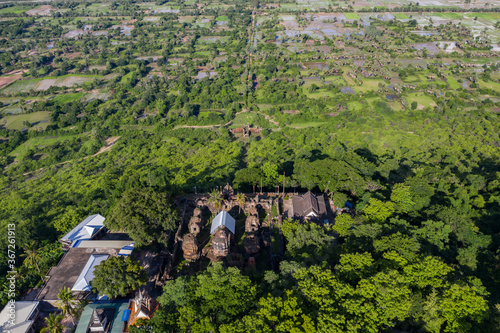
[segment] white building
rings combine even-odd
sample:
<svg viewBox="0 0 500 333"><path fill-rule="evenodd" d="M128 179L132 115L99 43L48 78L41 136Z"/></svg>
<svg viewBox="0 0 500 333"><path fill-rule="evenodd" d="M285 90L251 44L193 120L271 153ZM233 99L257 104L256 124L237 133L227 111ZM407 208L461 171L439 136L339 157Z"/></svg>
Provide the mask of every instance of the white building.
<svg viewBox="0 0 500 333"><path fill-rule="evenodd" d="M88 217L80 223L74 228L59 240L63 245L63 249L66 250L82 241L89 240L93 238L98 232L104 228L104 222L105 218L99 214L95 214Z"/></svg>
<svg viewBox="0 0 500 333"><path fill-rule="evenodd" d="M21 333L34 333L35 331L33 325L38 315L38 306L39 302L19 301L14 302L9 302L0 313L0 332Z"/></svg>

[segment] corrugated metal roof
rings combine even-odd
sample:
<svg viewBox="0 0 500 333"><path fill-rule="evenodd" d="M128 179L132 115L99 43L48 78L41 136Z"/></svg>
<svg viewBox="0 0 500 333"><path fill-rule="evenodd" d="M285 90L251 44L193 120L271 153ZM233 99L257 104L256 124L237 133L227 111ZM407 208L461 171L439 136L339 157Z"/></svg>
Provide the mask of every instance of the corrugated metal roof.
<svg viewBox="0 0 500 333"><path fill-rule="evenodd" d="M94 278L94 274L95 266L99 265L103 261L107 259L110 255L91 255L84 268L78 278L72 289L74 291L91 291L90 281Z"/></svg>
<svg viewBox="0 0 500 333"><path fill-rule="evenodd" d="M131 244L133 242L130 240L83 240L85 241L80 241L77 245L76 241L73 247L84 248L110 248L121 249L126 246Z"/></svg>
<svg viewBox="0 0 500 333"><path fill-rule="evenodd" d="M91 304L86 306L83 311L75 331L75 333L86 333L94 309L108 309L112 308L116 310L112 318L108 318L112 322L110 327L109 333L123 333L123 321L120 321L128 307L128 302L123 303L97 303Z"/></svg>
<svg viewBox="0 0 500 333"><path fill-rule="evenodd" d="M103 221L104 223L105 218L99 214L95 214L88 217L79 224L59 240L62 241L72 242L80 240L88 240L92 238L100 229L104 227Z"/></svg>
<svg viewBox="0 0 500 333"><path fill-rule="evenodd" d="M120 250L118 254L120 256L130 256L132 253L134 249L134 244L133 242L129 244L128 244L120 249Z"/></svg>
<svg viewBox="0 0 500 333"><path fill-rule="evenodd" d="M235 233L235 220L229 213L225 211L221 211L213 220L211 226L211 234L213 234L216 230L222 226L224 226L230 230L234 235Z"/></svg>
<svg viewBox="0 0 500 333"><path fill-rule="evenodd" d="M28 332L33 323L33 320L30 320L39 303L40 302L19 301L15 301L15 315L14 324L8 323L12 319L10 316L10 303L8 303L0 313L0 332L4 331L14 333L24 333Z"/></svg>

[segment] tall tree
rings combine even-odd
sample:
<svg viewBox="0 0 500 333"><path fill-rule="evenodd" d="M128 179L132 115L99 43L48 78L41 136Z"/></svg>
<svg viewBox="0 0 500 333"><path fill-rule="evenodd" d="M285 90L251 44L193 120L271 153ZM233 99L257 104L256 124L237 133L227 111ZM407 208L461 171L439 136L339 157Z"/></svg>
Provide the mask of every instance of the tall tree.
<svg viewBox="0 0 500 333"><path fill-rule="evenodd" d="M122 197L111 211L111 212L105 223L108 228L112 230L123 230L127 232L138 245L145 245L157 240L162 245L167 245L169 232L175 229L178 214L172 204L168 194L156 191L150 187L143 189L131 189L124 193Z"/></svg>
<svg viewBox="0 0 500 333"><path fill-rule="evenodd" d="M236 198L236 202L239 206L239 211L241 214L241 209L244 204L245 204L246 198L245 194L240 192L241 193L238 193Z"/></svg>
<svg viewBox="0 0 500 333"><path fill-rule="evenodd" d="M92 290L102 295L106 295L112 298L119 296L124 296L129 292L143 285L147 282L147 274L138 262L134 261L129 257L115 257L113 256L97 265L94 271L94 278L91 282Z"/></svg>
<svg viewBox="0 0 500 333"><path fill-rule="evenodd" d="M36 241L31 241L23 246L23 248L25 252L20 256L26 258L23 262L25 265L33 267L34 265L37 269L39 274L41 275L41 271L38 264L41 260L41 259L38 253L38 247Z"/></svg>
<svg viewBox="0 0 500 333"><path fill-rule="evenodd" d="M62 321L65 317L62 315L54 314L50 314L49 317L46 317L45 320L47 326L41 329L40 333L63 333L66 329L66 327L62 325Z"/></svg>
<svg viewBox="0 0 500 333"><path fill-rule="evenodd" d="M223 200L219 191L215 190L211 191L213 192L210 192L208 201L210 205L214 208L215 212L217 212L221 209L222 203Z"/></svg>
<svg viewBox="0 0 500 333"><path fill-rule="evenodd" d="M64 287L62 288L61 288L58 295L57 296L59 300L57 302L57 306L61 309L63 314L67 316L70 316L73 323L74 323L74 318L77 302L73 293L69 287Z"/></svg>

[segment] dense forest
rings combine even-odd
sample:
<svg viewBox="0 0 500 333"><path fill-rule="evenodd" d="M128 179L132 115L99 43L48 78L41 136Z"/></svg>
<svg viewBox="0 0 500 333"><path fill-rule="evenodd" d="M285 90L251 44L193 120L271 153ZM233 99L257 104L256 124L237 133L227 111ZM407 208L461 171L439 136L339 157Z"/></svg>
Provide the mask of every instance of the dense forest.
<svg viewBox="0 0 500 333"><path fill-rule="evenodd" d="M17 268L16 298L43 284L45 273L63 257L58 239L90 214L106 215L117 230L121 224L112 217L136 203L128 195L155 192L165 205L169 231L176 228L174 200L196 193L208 193L228 183L243 193L262 192L312 192L324 195L336 205L353 204L352 214L341 214L328 226L285 219L279 227L286 243L282 259L277 269L253 270L214 264L193 275L182 275L166 282L158 299L162 307L151 320L131 328L131 332L388 332L392 329L417 332L500 332L500 59L497 48L500 17L496 6L470 7L466 0L455 7L415 6L364 6L339 2L318 5L287 1L276 6L270 1L227 1L142 2L138 1L96 1L0 4L0 227L15 224ZM135 230L142 249L166 250L169 240L148 238L159 231L146 226ZM3 249L0 254L1 305L8 300L9 254ZM2 237L0 247L7 249L8 237Z"/></svg>

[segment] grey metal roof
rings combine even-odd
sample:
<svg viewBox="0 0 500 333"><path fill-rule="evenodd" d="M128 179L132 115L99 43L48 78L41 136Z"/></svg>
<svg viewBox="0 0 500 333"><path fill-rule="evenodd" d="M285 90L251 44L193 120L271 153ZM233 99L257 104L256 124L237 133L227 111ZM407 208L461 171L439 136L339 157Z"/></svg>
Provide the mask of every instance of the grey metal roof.
<svg viewBox="0 0 500 333"><path fill-rule="evenodd" d="M211 229L210 233L213 234L219 227L224 226L230 230L234 235L235 233L235 220L229 213L225 211L221 211L213 220L211 225Z"/></svg>
<svg viewBox="0 0 500 333"><path fill-rule="evenodd" d="M99 214L95 214L88 217L80 223L74 228L59 240L62 242L71 242L81 240L88 240L92 238L99 230L103 228L104 224L103 223L105 218Z"/></svg>
<svg viewBox="0 0 500 333"><path fill-rule="evenodd" d="M92 254L73 287L71 291L89 291L91 288L90 283L94 277L94 273L95 267L105 260L109 258L109 255L93 255Z"/></svg>
<svg viewBox="0 0 500 333"><path fill-rule="evenodd" d="M24 333L29 332L33 323L33 316L38 306L39 302L17 301L14 304L15 315L14 322L15 323L11 323L12 318L10 316L11 305L9 302L0 313L0 332L5 332L3 331L14 333Z"/></svg>

